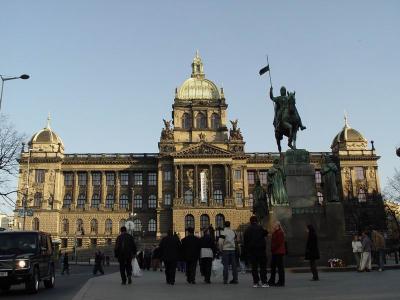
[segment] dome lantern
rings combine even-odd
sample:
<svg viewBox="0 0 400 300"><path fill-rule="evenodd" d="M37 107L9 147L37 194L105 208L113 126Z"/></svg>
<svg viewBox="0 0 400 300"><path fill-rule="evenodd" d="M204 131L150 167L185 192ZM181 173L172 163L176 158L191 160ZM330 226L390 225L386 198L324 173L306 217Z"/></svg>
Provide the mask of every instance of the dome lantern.
<svg viewBox="0 0 400 300"><path fill-rule="evenodd" d="M29 148L33 149L33 151L48 152L57 152L64 153L64 146L63 142L59 136L52 130L50 125L51 119L50 114L48 115L46 127L41 130L32 136L29 142Z"/></svg>

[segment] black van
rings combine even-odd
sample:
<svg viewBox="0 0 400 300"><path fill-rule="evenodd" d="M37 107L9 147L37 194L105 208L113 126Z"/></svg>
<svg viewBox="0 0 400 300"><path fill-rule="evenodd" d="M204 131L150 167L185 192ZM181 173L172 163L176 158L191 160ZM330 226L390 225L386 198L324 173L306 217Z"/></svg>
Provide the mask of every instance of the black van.
<svg viewBox="0 0 400 300"><path fill-rule="evenodd" d="M55 265L53 255L52 243L50 234L44 232L32 231L4 231L0 233L0 289L3 291L8 291L12 285L24 283L27 291L31 293L37 293L39 288L39 282L43 280L45 288L53 288L55 284Z"/></svg>

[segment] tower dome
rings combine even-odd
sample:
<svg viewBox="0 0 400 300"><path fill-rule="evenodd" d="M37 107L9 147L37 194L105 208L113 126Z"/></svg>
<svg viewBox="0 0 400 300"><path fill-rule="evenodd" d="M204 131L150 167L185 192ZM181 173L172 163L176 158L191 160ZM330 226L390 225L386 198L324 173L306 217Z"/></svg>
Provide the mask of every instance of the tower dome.
<svg viewBox="0 0 400 300"><path fill-rule="evenodd" d="M50 122L50 114L47 120L47 124L44 128L33 135L29 142L29 147L34 151L53 152L64 152L64 146L63 142L59 136L51 129Z"/></svg>
<svg viewBox="0 0 400 300"><path fill-rule="evenodd" d="M343 150L366 150L368 143L365 137L358 131L354 129L349 126L347 117L345 114L344 121L345 119L345 124L343 128L334 138L331 145L331 149L334 151Z"/></svg>
<svg viewBox="0 0 400 300"><path fill-rule="evenodd" d="M211 81L205 78L204 70L202 61L197 51L192 63L192 71L191 78L187 79L176 91L176 98L180 100L218 100L222 98L222 92L220 92L217 86Z"/></svg>

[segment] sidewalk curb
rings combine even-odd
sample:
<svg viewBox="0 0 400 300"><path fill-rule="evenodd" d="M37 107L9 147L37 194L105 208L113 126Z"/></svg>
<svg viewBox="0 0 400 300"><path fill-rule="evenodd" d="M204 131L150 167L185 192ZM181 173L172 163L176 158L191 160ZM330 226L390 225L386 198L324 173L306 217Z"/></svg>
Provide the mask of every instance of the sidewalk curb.
<svg viewBox="0 0 400 300"><path fill-rule="evenodd" d="M92 285L94 280L98 279L98 277L92 277L94 278L90 278L82 287L79 291L72 299L73 300L81 300L85 299L86 294L89 289ZM113 273L112 273L102 276L103 277L111 276L119 272L115 272Z"/></svg>

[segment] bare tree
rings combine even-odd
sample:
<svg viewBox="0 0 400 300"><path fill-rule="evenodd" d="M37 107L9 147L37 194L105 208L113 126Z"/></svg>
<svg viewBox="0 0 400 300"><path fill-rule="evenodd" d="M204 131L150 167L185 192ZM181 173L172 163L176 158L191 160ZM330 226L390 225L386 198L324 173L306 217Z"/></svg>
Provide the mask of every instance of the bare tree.
<svg viewBox="0 0 400 300"><path fill-rule="evenodd" d="M395 173L392 178L388 178L388 181L387 185L384 190L385 198L392 201L400 202L400 171L396 169L395 168Z"/></svg>
<svg viewBox="0 0 400 300"><path fill-rule="evenodd" d="M18 168L18 163L17 159L21 151L22 144L25 139L24 135L18 133L13 124L9 121L7 117L0 115L0 194L1 200L13 208L15 204L13 200L17 191L16 184L17 186Z"/></svg>

